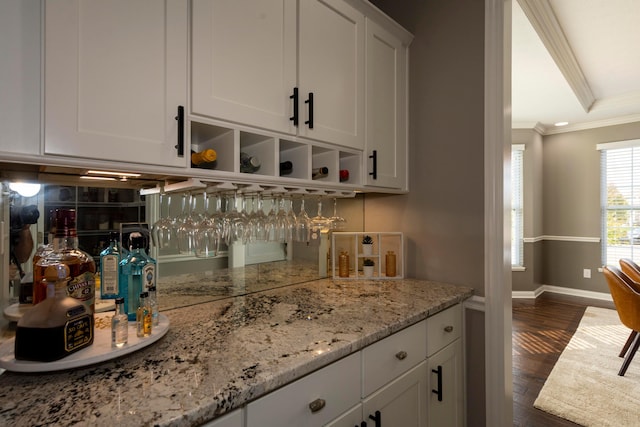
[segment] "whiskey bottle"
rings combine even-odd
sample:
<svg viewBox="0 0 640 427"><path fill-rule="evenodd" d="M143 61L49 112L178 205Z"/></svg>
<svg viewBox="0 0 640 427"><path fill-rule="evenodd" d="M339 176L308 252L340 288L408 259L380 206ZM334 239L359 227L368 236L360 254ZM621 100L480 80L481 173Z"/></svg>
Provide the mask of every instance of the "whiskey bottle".
<svg viewBox="0 0 640 427"><path fill-rule="evenodd" d="M121 348L128 342L128 317L124 310L124 298L120 297L115 299L115 313L111 320L112 343L112 347Z"/></svg>
<svg viewBox="0 0 640 427"><path fill-rule="evenodd" d="M67 294L82 303L91 315L91 328L93 334L93 319L95 296L95 278L96 266L92 257L78 248L78 240L76 230L76 211L72 209L56 209L53 215L54 224L52 228L53 234L52 250L37 261L34 270L34 287L46 288L46 284L43 283L45 270L49 266L59 264L66 264L70 271L70 279L67 283Z"/></svg>
<svg viewBox="0 0 640 427"><path fill-rule="evenodd" d="M43 280L47 286L48 297L43 301L25 313L17 322L14 353L17 360L48 362L61 359L94 343L93 315L82 302L67 295L67 283L70 279L70 270L68 265L60 263L49 265L44 269Z"/></svg>
<svg viewBox="0 0 640 427"><path fill-rule="evenodd" d="M245 173L253 173L259 170L261 163L259 159L244 152L240 152L240 172Z"/></svg>
<svg viewBox="0 0 640 427"><path fill-rule="evenodd" d="M152 329L152 317L151 308L149 304L149 293L145 291L139 294L139 305L136 311L136 329L138 337L147 337L151 335Z"/></svg>
<svg viewBox="0 0 640 427"><path fill-rule="evenodd" d="M146 254L144 236L132 233L131 238L131 249L126 258L120 262L120 291L119 296L124 298L124 309L128 316L129 321L136 321L136 316L137 304L138 298L141 292L146 291L152 286L156 286L156 261Z"/></svg>
<svg viewBox="0 0 640 427"><path fill-rule="evenodd" d="M119 293L119 265L121 260L122 254L119 243L119 234L116 232L109 232L109 246L100 253L100 299L113 299L118 297Z"/></svg>
<svg viewBox="0 0 640 427"><path fill-rule="evenodd" d="M209 167L213 165L217 158L217 154L215 150L211 149L206 149L199 152L192 151L191 156L191 167Z"/></svg>

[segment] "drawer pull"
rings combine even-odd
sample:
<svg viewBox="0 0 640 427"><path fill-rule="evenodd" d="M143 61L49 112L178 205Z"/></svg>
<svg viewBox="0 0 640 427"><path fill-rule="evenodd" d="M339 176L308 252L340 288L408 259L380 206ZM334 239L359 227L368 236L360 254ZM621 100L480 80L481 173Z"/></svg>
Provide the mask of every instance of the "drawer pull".
<svg viewBox="0 0 640 427"><path fill-rule="evenodd" d="M315 413L319 411L325 407L326 403L327 402L323 399L318 398L310 403L309 402L309 407L312 413Z"/></svg>
<svg viewBox="0 0 640 427"><path fill-rule="evenodd" d="M450 333L454 330L454 327L450 325L444 328L444 331Z"/></svg>
<svg viewBox="0 0 640 427"><path fill-rule="evenodd" d="M403 351L399 351L395 356L398 360L403 360L408 356L407 352Z"/></svg>

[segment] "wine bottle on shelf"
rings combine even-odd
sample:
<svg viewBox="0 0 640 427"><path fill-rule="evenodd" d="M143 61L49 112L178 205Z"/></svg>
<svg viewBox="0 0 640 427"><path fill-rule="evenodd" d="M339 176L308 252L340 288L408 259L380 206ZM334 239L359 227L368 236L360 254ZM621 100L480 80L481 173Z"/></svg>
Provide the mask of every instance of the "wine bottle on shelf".
<svg viewBox="0 0 640 427"><path fill-rule="evenodd" d="M191 167L209 167L213 165L217 158L217 154L215 150L211 149L206 149L199 152L191 151Z"/></svg>
<svg viewBox="0 0 640 427"><path fill-rule="evenodd" d="M316 168L312 169L312 179L316 179L321 178L328 176L329 170L327 167L318 167L320 168Z"/></svg>
<svg viewBox="0 0 640 427"><path fill-rule="evenodd" d="M256 156L251 156L244 152L240 152L240 172L245 173L253 173L260 169L261 164L260 160Z"/></svg>
<svg viewBox="0 0 640 427"><path fill-rule="evenodd" d="M293 171L293 165L291 161L285 161L280 163L280 175L288 175L292 173Z"/></svg>
<svg viewBox="0 0 640 427"><path fill-rule="evenodd" d="M339 172L339 178L340 182L343 182L348 180L349 178L349 170L345 169L341 169Z"/></svg>

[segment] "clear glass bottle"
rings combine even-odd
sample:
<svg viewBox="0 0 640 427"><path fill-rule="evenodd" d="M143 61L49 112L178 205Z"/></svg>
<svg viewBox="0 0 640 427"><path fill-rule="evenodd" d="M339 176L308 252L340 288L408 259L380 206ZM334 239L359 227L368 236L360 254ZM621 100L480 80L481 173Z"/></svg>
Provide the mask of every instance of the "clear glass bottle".
<svg viewBox="0 0 640 427"><path fill-rule="evenodd" d="M120 291L119 296L124 298L124 307L130 321L135 321L138 298L141 292L146 291L152 286L156 286L156 261L146 254L144 236L132 233L131 238L131 250L126 257L120 263L120 282L119 280Z"/></svg>
<svg viewBox="0 0 640 427"><path fill-rule="evenodd" d="M159 322L159 315L157 297L156 286L151 286L148 291L149 293L149 302L151 310L152 316L152 321L153 327L158 326Z"/></svg>
<svg viewBox="0 0 640 427"><path fill-rule="evenodd" d="M68 265L61 263L47 265L43 273L43 281L47 290L47 298L39 304L26 312L17 322L14 352L16 360L25 360L47 362L58 360L93 344L94 339L93 326L93 313L80 301L67 295L67 287L70 280L70 269Z"/></svg>
<svg viewBox="0 0 640 427"><path fill-rule="evenodd" d="M122 251L119 244L119 233L115 232L109 232L109 246L100 253L100 299L113 299L118 297L119 293L119 265L122 258Z"/></svg>
<svg viewBox="0 0 640 427"><path fill-rule="evenodd" d="M121 348L128 342L128 317L124 310L124 298L118 296L115 300L115 313L111 320L112 347Z"/></svg>
<svg viewBox="0 0 640 427"><path fill-rule="evenodd" d="M138 337L147 337L151 335L152 329L152 317L151 308L149 302L149 293L145 291L145 292L140 293L139 300L139 305L136 311L136 329Z"/></svg>

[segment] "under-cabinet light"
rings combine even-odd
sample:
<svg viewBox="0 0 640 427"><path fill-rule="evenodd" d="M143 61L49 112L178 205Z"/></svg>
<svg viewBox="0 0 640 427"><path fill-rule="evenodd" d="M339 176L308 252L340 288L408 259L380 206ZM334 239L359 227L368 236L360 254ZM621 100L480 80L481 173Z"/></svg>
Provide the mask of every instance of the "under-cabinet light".
<svg viewBox="0 0 640 427"><path fill-rule="evenodd" d="M86 172L89 174L98 175L100 175L115 176L123 178L128 177L139 177L142 175L138 173L128 173L122 172L108 171L104 171L90 170Z"/></svg>
<svg viewBox="0 0 640 427"><path fill-rule="evenodd" d="M81 176L80 179L93 180L111 181L115 181L116 179L112 177L96 176Z"/></svg>
<svg viewBox="0 0 640 427"><path fill-rule="evenodd" d="M35 196L39 192L41 188L41 184L37 183L12 182L11 182L9 185L11 190L16 192L23 197L31 197Z"/></svg>

